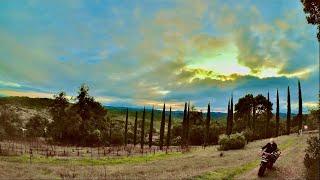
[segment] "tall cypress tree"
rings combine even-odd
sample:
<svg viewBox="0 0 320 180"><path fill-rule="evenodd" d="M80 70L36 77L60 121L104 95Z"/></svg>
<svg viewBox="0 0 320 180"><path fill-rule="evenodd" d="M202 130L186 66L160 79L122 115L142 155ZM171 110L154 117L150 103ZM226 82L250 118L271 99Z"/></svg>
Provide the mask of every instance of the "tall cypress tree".
<svg viewBox="0 0 320 180"><path fill-rule="evenodd" d="M231 98L230 113L230 134L232 134L233 126L234 117L234 113L232 112L234 112L233 105L233 93Z"/></svg>
<svg viewBox="0 0 320 180"><path fill-rule="evenodd" d="M153 131L153 127L154 115L154 108L153 106L151 113L151 119L149 133L149 148L151 148L152 144Z"/></svg>
<svg viewBox="0 0 320 180"><path fill-rule="evenodd" d="M298 130L302 129L302 115L303 117L302 112L302 95L301 90L300 79L298 82L298 91L299 103L299 107L298 116L299 126Z"/></svg>
<svg viewBox="0 0 320 180"><path fill-rule="evenodd" d="M276 138L279 134L279 124L280 126L279 121L280 120L279 113L279 95L278 90L277 88L277 93L276 108Z"/></svg>
<svg viewBox="0 0 320 180"><path fill-rule="evenodd" d="M160 150L164 149L163 148L164 133L165 127L165 105L164 103L162 114L162 116L160 128L160 140L159 142Z"/></svg>
<svg viewBox="0 0 320 180"><path fill-rule="evenodd" d="M136 110L135 116L134 129L134 143L133 141L134 145L134 146L138 143L136 142L137 138L137 117L138 113Z"/></svg>
<svg viewBox="0 0 320 180"><path fill-rule="evenodd" d="M210 103L208 103L207 115L206 122L206 126L205 139L204 146L206 147L208 145L209 139L209 130L211 118Z"/></svg>
<svg viewBox="0 0 320 180"><path fill-rule="evenodd" d="M226 134L228 135L232 134L230 132L230 100L229 98L228 104L227 117L227 121Z"/></svg>
<svg viewBox="0 0 320 180"><path fill-rule="evenodd" d="M287 94L287 130L286 134L288 135L290 134L291 122L291 107L290 94L290 90L288 85Z"/></svg>
<svg viewBox="0 0 320 180"><path fill-rule="evenodd" d="M186 126L186 145L188 148L189 140L189 134L190 120L190 100L189 102L187 111Z"/></svg>
<svg viewBox="0 0 320 180"><path fill-rule="evenodd" d="M128 109L127 107L126 114L125 128L125 134L124 138L125 146L127 146L127 139L128 125Z"/></svg>
<svg viewBox="0 0 320 180"><path fill-rule="evenodd" d="M170 108L169 114L168 127L167 136L166 143L168 149L171 143L171 117L172 119L171 114L171 105Z"/></svg>
<svg viewBox="0 0 320 180"><path fill-rule="evenodd" d="M269 136L269 125L271 117L270 111L270 107L268 105L267 107L267 118L266 125L265 129L266 127L265 132L265 138L268 138ZM267 101L270 102L269 91L268 92L267 97Z"/></svg>
<svg viewBox="0 0 320 180"><path fill-rule="evenodd" d="M186 144L186 139L185 141L186 133L186 125L187 111L187 103L185 102L184 112L183 116L182 127L182 146L185 146Z"/></svg>
<svg viewBox="0 0 320 180"><path fill-rule="evenodd" d="M141 138L140 136L141 140L140 138L141 149L143 150L144 144L144 131L145 117L145 107L144 107L142 120L141 125Z"/></svg>

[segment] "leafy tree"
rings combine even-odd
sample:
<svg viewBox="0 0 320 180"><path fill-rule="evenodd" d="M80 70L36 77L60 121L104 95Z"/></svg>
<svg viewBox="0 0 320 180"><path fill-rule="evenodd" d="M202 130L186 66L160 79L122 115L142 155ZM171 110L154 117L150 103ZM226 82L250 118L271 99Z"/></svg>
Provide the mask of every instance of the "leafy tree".
<svg viewBox="0 0 320 180"><path fill-rule="evenodd" d="M165 121L165 105L164 103L162 114L160 129L160 139L159 143L160 149L161 151L163 148L163 143L164 135Z"/></svg>
<svg viewBox="0 0 320 180"><path fill-rule="evenodd" d="M306 150L306 154L304 159L304 163L307 170L307 174L306 172L307 177L306 178L311 180L320 178L319 170L320 166L320 139L314 135L307 140L308 146Z"/></svg>
<svg viewBox="0 0 320 180"><path fill-rule="evenodd" d="M153 131L153 127L154 115L154 107L152 107L151 116L150 126L149 133L149 148L151 148L152 144Z"/></svg>
<svg viewBox="0 0 320 180"><path fill-rule="evenodd" d="M279 113L279 95L278 90L277 88L277 92L276 107L276 138L279 134L279 126L280 126L279 122L280 118Z"/></svg>
<svg viewBox="0 0 320 180"><path fill-rule="evenodd" d="M143 149L144 145L144 131L145 117L145 107L144 107L142 120L141 123L141 138L140 136L141 140L140 141L141 149Z"/></svg>
<svg viewBox="0 0 320 180"><path fill-rule="evenodd" d="M51 124L49 126L49 132L53 139L57 141L61 141L66 138L65 136L67 124L66 126L66 124L67 122L65 118L67 117L66 107L67 108L69 103L66 97L66 93L65 92L61 92L55 95L54 94L54 99L52 107L50 110L53 120Z"/></svg>
<svg viewBox="0 0 320 180"><path fill-rule="evenodd" d="M265 137L265 124L269 115L271 114L272 108L272 104L271 102L267 100L267 98L260 94L255 97L254 98L252 94L248 94L244 97L240 98L238 102L235 106L235 130L239 132L244 131L247 127L251 129L253 132L254 137L252 138L255 139Z"/></svg>
<svg viewBox="0 0 320 180"><path fill-rule="evenodd" d="M319 43L320 41L320 1L318 0L301 0L302 3L304 7L304 11L308 16L306 18L308 23L314 25L316 25L318 29L318 33L317 36ZM319 50L320 52L320 49Z"/></svg>
<svg viewBox="0 0 320 180"><path fill-rule="evenodd" d="M290 134L291 122L291 107L290 94L290 90L288 85L287 92L287 129L286 134L288 135Z"/></svg>
<svg viewBox="0 0 320 180"><path fill-rule="evenodd" d="M20 137L21 137L22 132L21 128L23 127L22 122L18 115L14 112L11 111L4 107L0 113L0 140L3 139L14 139Z"/></svg>
<svg viewBox="0 0 320 180"><path fill-rule="evenodd" d="M172 116L171 118L171 105L170 108L169 114L168 127L167 135L166 144L168 149L171 143L171 122L172 124L171 120Z"/></svg>
<svg viewBox="0 0 320 180"><path fill-rule="evenodd" d="M42 117L38 115L34 115L36 116L31 117L29 121L27 122L26 126L27 132L27 136L30 137L45 137L47 132L47 128L49 121L45 118Z"/></svg>
<svg viewBox="0 0 320 180"><path fill-rule="evenodd" d="M128 109L127 107L126 114L125 128L125 132L124 135L125 133L124 141L126 147L128 141L127 141L128 127Z"/></svg>
<svg viewBox="0 0 320 180"><path fill-rule="evenodd" d="M134 138L133 142L134 146L138 143L136 142L137 138L137 119L138 113L136 110L135 116L134 129Z"/></svg>
<svg viewBox="0 0 320 180"><path fill-rule="evenodd" d="M204 145L206 147L208 143L209 139L209 132L210 134L209 130L211 118L210 103L208 103L207 115L206 122L205 126L206 126L205 136L205 140Z"/></svg>

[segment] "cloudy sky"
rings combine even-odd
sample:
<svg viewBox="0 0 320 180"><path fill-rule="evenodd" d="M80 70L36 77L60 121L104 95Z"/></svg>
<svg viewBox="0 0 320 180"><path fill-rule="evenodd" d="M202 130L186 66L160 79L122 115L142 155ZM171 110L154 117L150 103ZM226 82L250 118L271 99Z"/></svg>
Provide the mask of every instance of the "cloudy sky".
<svg viewBox="0 0 320 180"><path fill-rule="evenodd" d="M22 1L9 0L0 4L0 95L9 96L52 97L53 94L63 90L70 96L75 96L78 88L83 83L89 84L91 95L95 96L97 100L106 105L123 106L159 106L165 101L176 109L182 108L184 101L191 101L199 110L211 102L214 111L225 111L230 95L232 91L236 100L247 93L260 94L270 93L271 101L275 102L276 89L279 89L281 99L280 103L282 112L286 112L286 87L290 85L293 113L297 111L297 80L301 80L305 112L317 104L319 66L318 61L318 44L316 38L316 29L306 23L300 0L217 0L199 1L175 0L113 1L93 0L81 1L65 0L47 1L38 0Z"/></svg>

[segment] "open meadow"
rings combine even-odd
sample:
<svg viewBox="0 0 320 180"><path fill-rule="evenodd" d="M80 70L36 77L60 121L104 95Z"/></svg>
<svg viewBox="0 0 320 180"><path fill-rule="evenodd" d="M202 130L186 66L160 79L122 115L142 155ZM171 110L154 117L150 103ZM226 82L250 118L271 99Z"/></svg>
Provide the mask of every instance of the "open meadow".
<svg viewBox="0 0 320 180"><path fill-rule="evenodd" d="M164 152L157 151L155 154L151 153L142 155L124 156L92 157L48 157L41 155L35 155L30 159L30 155L4 156L0 156L0 179L8 178L13 179L58 179L62 178L91 179L184 179L192 178L199 179L257 179L257 168L260 162L260 158L259 154L261 146L266 144L269 140L258 140L248 144L245 148L240 150L218 151L216 146L211 146L204 149L200 147L195 148L191 148L190 152ZM299 136L293 134L288 136L280 136L276 140L282 152L282 156L278 160L272 170L266 172L266 179L304 179L304 168L303 161L306 145L306 140L310 134L306 134Z"/></svg>

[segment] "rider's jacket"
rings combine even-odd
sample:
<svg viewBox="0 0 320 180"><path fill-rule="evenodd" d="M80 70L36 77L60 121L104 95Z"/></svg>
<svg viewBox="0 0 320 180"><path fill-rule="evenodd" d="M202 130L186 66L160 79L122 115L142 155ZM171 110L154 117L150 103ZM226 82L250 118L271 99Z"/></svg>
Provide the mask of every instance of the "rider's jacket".
<svg viewBox="0 0 320 180"><path fill-rule="evenodd" d="M271 153L277 150L277 144L275 143L271 143L273 144L269 143L267 144L263 147L262 148L262 149L266 149L265 152L270 153Z"/></svg>

